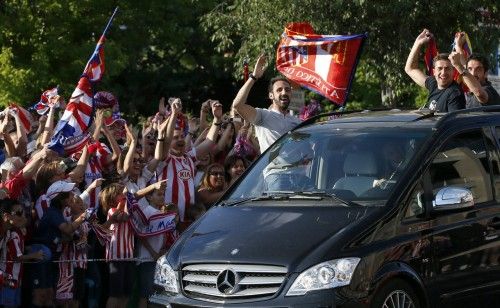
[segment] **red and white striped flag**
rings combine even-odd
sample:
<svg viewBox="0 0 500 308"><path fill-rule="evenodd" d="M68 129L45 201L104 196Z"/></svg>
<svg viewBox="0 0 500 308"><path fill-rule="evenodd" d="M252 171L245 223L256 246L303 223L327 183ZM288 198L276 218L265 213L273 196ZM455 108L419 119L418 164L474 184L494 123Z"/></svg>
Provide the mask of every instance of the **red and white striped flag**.
<svg viewBox="0 0 500 308"><path fill-rule="evenodd" d="M82 75L67 105L63 115L55 128L54 135L48 147L61 155L74 153L82 149L87 142L89 138L88 130L92 122L92 117L94 112L93 85L102 79L105 70L104 51L105 34L111 23L117 11L116 8L96 46L95 50L86 65Z"/></svg>
<svg viewBox="0 0 500 308"><path fill-rule="evenodd" d="M318 93L338 105L344 105L354 76L360 53L366 34L352 35L317 35L309 23L290 23L285 29L278 47L276 57L276 65L278 70L289 79L305 87Z"/></svg>

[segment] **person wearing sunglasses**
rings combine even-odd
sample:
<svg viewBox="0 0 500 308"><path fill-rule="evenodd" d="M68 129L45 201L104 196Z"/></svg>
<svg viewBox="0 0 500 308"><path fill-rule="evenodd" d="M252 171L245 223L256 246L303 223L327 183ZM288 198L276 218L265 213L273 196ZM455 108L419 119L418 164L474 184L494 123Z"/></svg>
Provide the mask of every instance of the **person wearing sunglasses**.
<svg viewBox="0 0 500 308"><path fill-rule="evenodd" d="M223 166L217 163L214 163L207 168L207 170L197 191L197 196L199 197L199 201L204 205L207 210L221 197L227 188L226 178L226 174Z"/></svg>

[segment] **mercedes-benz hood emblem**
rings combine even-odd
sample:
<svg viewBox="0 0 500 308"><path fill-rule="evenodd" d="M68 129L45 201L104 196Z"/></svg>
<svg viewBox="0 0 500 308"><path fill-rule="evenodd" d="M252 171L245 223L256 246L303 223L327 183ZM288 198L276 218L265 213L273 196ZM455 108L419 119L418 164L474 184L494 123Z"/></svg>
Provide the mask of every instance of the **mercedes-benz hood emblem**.
<svg viewBox="0 0 500 308"><path fill-rule="evenodd" d="M221 293L229 295L236 293L239 289L239 278L238 274L234 271L230 269L225 270L221 271L217 277L217 288Z"/></svg>

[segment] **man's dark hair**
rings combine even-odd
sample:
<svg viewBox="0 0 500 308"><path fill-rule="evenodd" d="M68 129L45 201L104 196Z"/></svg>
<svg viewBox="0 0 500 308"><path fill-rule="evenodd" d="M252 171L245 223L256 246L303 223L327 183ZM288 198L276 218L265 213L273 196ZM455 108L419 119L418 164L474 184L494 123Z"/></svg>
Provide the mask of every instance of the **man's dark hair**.
<svg viewBox="0 0 500 308"><path fill-rule="evenodd" d="M274 83L278 82L279 81L283 81L291 85L289 80L283 76L276 76L269 81L268 90L269 93L272 93Z"/></svg>
<svg viewBox="0 0 500 308"><path fill-rule="evenodd" d="M483 67L485 72L487 72L489 69L489 63L488 58L480 54L473 54L468 58L467 63L472 60L475 60L481 63Z"/></svg>
<svg viewBox="0 0 500 308"><path fill-rule="evenodd" d="M445 60L450 62L449 58L447 57L449 57L449 53L440 53L436 55L433 59L433 66L435 66L436 62L440 60Z"/></svg>
<svg viewBox="0 0 500 308"><path fill-rule="evenodd" d="M51 200L50 205L52 207L61 210L66 206L65 201L70 197L71 193L69 192L60 192L56 197Z"/></svg>

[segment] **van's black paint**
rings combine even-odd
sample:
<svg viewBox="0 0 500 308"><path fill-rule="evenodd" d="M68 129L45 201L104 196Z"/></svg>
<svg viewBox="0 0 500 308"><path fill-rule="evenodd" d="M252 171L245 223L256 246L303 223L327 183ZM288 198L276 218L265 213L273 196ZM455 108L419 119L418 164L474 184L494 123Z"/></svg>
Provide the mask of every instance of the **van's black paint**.
<svg viewBox="0 0 500 308"><path fill-rule="evenodd" d="M224 305L236 307L281 307L289 306L318 307L369 307L374 296L383 285L397 277L409 283L418 295L423 307L441 307L447 303L463 303L468 298L473 297L472 304L479 303L483 295L500 290L500 196L495 196L495 201L468 209L439 213L433 212L429 203L423 215L410 219L404 219L404 209L410 193L417 182L426 178L425 171L442 144L453 135L459 132L480 128L492 142L491 157L500 157L497 138L494 127L500 125L500 110L493 108L481 108L442 115L427 115L419 113L409 113L373 112L366 115L352 114L346 117L333 120L339 123L358 123L360 127L372 121L383 123L406 122L408 126L432 128L434 132L416 155L406 175L406 181L400 181L385 207L301 207L301 201L258 201L260 206L252 206L252 201L235 206L215 206L185 232L170 251L167 258L175 270L179 270L185 263L245 263L283 265L288 268L288 276L280 291L275 297L263 301L229 302ZM285 297L284 295L300 272L314 265L327 260L355 256L361 259L350 285L336 289L311 292L303 296ZM197 306L216 307L222 304L187 298L182 293L169 298L173 307ZM308 126L321 125L310 120ZM236 248L240 251L235 255L229 253ZM276 202L287 203L276 206Z"/></svg>

